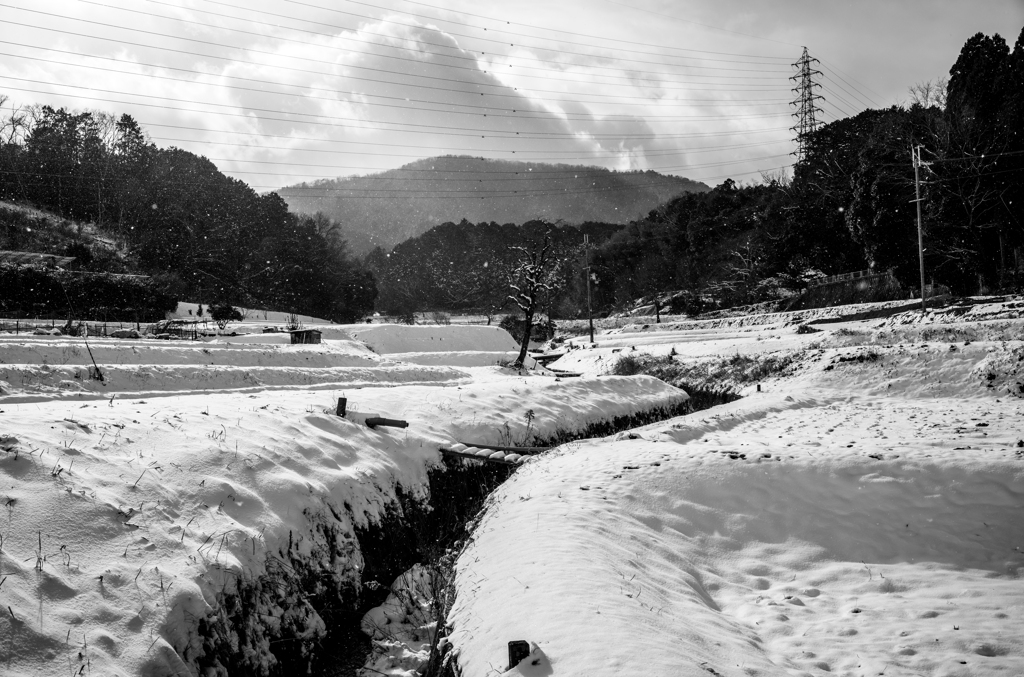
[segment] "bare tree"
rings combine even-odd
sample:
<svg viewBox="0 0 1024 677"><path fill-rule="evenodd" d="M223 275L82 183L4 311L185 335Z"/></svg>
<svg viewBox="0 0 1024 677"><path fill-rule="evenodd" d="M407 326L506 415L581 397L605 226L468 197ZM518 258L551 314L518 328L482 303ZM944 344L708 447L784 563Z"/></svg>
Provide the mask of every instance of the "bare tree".
<svg viewBox="0 0 1024 677"><path fill-rule="evenodd" d="M555 289L554 269L552 253L551 230L544 232L541 242L523 246L515 246L510 248L515 257L508 274L509 300L516 304L525 316L524 331L519 354L513 366L520 367L524 366L532 330L534 316L544 294L549 294Z"/></svg>
<svg viewBox="0 0 1024 677"><path fill-rule="evenodd" d="M775 186L783 188L789 188L792 178L786 168L781 168L774 170L761 170L760 175L762 184L768 186Z"/></svg>
<svg viewBox="0 0 1024 677"><path fill-rule="evenodd" d="M30 128L28 110L23 107L14 107L12 104L10 116L0 119L0 144L22 144ZM0 94L0 108L3 108L9 99L6 95Z"/></svg>
<svg viewBox="0 0 1024 677"><path fill-rule="evenodd" d="M941 76L934 82L929 80L915 84L908 88L911 99L911 104L919 105L924 108L928 108L934 106L945 110L947 98L948 78Z"/></svg>

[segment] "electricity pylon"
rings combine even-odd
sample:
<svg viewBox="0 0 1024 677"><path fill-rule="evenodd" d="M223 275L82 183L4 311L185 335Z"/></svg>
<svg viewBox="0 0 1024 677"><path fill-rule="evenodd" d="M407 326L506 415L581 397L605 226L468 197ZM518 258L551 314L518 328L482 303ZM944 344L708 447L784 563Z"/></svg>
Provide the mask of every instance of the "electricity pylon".
<svg viewBox="0 0 1024 677"><path fill-rule="evenodd" d="M809 134L816 130L819 125L817 114L823 111L816 105L816 101L824 98L816 94L813 88L822 86L812 78L822 75L820 71L812 67L819 61L809 56L807 48L803 46L803 51L799 60L791 65L799 71L789 79L798 85L791 90L796 94L796 99L790 104L798 109L791 115L797 119L797 124L789 129L796 132L797 151L794 153L799 161L805 158L807 138Z"/></svg>

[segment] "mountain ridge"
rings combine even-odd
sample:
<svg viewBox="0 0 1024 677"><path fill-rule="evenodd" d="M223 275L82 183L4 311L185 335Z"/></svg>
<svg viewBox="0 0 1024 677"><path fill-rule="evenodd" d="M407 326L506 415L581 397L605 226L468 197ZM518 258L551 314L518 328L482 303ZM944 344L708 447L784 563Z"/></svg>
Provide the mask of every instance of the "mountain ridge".
<svg viewBox="0 0 1024 677"><path fill-rule="evenodd" d="M396 169L363 176L319 180L284 187L276 191L292 211L308 213L321 212L339 223L353 253L363 254L378 246L388 249L441 223L465 220L473 222L522 223L536 218L575 224L586 222L625 223L644 214L682 193L710 191L707 185L681 177L659 174L651 170L623 172L597 167L490 159L457 155L446 155L414 161Z"/></svg>

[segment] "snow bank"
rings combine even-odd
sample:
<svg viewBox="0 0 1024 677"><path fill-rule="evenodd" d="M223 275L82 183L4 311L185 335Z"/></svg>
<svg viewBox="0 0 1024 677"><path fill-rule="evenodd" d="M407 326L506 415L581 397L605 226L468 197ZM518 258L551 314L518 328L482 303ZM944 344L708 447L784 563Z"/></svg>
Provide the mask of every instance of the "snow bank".
<svg viewBox="0 0 1024 677"><path fill-rule="evenodd" d="M466 372L449 367L391 363L372 367L323 367L319 368L192 366L185 365L167 366L142 365L133 367L101 365L103 381L93 377L93 367L61 366L57 367L13 365L0 368L0 402L22 402L52 399L94 399L126 394L141 397L153 397L172 394L183 395L216 391L256 392L281 388L359 388L390 384L430 383L439 386L464 382L469 378Z"/></svg>
<svg viewBox="0 0 1024 677"><path fill-rule="evenodd" d="M534 655L509 674L610 676L640 672L657 675L900 674L1011 674L1024 668L1021 573L1024 569L1024 528L1017 517L1024 504L1024 464L1012 448L1017 432L1014 421L985 417L986 429L963 429L983 449L967 454L956 450L951 421L983 412L982 406L966 411L954 401L925 407L906 401L836 403L802 401L790 405L779 399L732 404L712 420L705 411L662 426L649 426L644 439L584 443L537 459L501 487L458 566L458 600L448 621L465 675L505 670L507 641L523 639L536 644Z"/></svg>
<svg viewBox="0 0 1024 677"><path fill-rule="evenodd" d="M225 337L206 342L127 340L92 338L86 344L81 338L67 337L43 339L7 337L0 341L0 356L5 364L90 366L94 360L101 365L188 365L301 367L308 368L376 365L381 359L358 342L349 340L307 345L273 345L250 343L236 343ZM282 336L276 334L254 336Z"/></svg>
<svg viewBox="0 0 1024 677"><path fill-rule="evenodd" d="M292 641L314 642L323 632L323 621L301 592L278 585L279 561L317 573L318 580L347 591L360 583L363 563L354 528L374 522L394 503L397 485L410 496L424 496L427 467L442 462L437 448L467 437L482 443L500 441L503 435L554 435L560 428L587 425L617 413L633 413L678 401L679 392L651 379L606 379L571 382L539 377L508 377L457 387L408 386L310 391L193 394L72 402L52 399L23 404L11 399L0 402L0 504L6 511L0 555L4 612L0 621L0 661L6 675L68 675L86 665L97 675L190 674L206 647L197 630L200 617L208 619L210 631L231 639L252 670L272 664L269 652L284 631ZM407 429L371 428L333 415L337 397L348 396L350 411L376 413L409 421ZM248 605L243 627L220 603L234 593Z"/></svg>

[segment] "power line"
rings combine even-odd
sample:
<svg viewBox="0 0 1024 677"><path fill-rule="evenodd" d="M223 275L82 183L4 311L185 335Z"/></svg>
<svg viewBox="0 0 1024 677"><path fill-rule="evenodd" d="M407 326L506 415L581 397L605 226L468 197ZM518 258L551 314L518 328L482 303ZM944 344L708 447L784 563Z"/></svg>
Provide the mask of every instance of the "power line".
<svg viewBox="0 0 1024 677"><path fill-rule="evenodd" d="M357 142L319 139L312 137L292 137L284 135L270 135L224 130L207 130L202 128L155 123L154 126L205 132L226 133L241 135L335 143L379 146L383 145L414 149L426 149L434 152L428 155L417 155L413 153L393 153L315 148L311 149L299 149L292 146L272 146L264 143L250 144L208 140L155 136L150 138L159 141L248 148L256 148L262 150L285 150L302 152L421 159L435 158L438 148L409 144L392 144L372 142ZM606 153L579 151L554 151L546 149L510 151L514 154L525 155L540 154L544 157L535 157L528 161L536 162L549 161L554 162L580 158L591 160L621 158L621 152ZM717 150L729 150L775 144L782 141L768 141L759 143L737 144L708 148L700 147L645 150L644 154L646 158L668 157ZM732 135L736 132L720 132L683 135L689 138ZM496 148L492 149L466 148L461 151L509 153L507 149ZM747 134L783 131L784 127L746 131ZM750 159L740 159L736 163L754 161ZM246 160L224 160L235 162L249 162ZM680 169L693 168L681 164ZM662 167L661 171L672 169ZM110 100L99 99L106 102Z"/></svg>
<svg viewBox="0 0 1024 677"><path fill-rule="evenodd" d="M362 96L414 103L448 106L449 110L439 109L424 109L400 105L375 102L361 102L361 105L385 107L406 110L438 112L454 115L467 115L489 117L535 120L591 120L593 116L578 116L547 114L539 111L499 108L492 106L476 106L433 101L413 100L403 97L363 94ZM169 76L126 71L85 64L48 59L4 52L0 52L0 56L5 56L41 62L122 74L131 76L179 82L201 86L208 84L184 78L177 78ZM725 113L718 115L645 115L643 119L674 120L694 120L743 119L762 117L760 114L748 115L739 115ZM236 90L295 97L293 93L232 85L222 84L217 87ZM616 121L620 118L633 119L633 115L622 114L602 116L602 121ZM337 98L301 94L301 98L337 102ZM451 106L472 108L491 112L485 113L473 111L450 111ZM324 88L311 88L320 91L337 91ZM750 104L736 104L757 108ZM205 75L198 71L189 71L198 74ZM268 81L259 81L277 85Z"/></svg>
<svg viewBox="0 0 1024 677"><path fill-rule="evenodd" d="M822 76L841 89L855 101L858 103L858 107L869 108L873 107L871 103L865 102L862 96L851 92L841 85L837 79L838 75L826 68L825 69L826 73ZM835 78L831 77L828 73L835 75Z"/></svg>
<svg viewBox="0 0 1024 677"><path fill-rule="evenodd" d="M149 126L198 131L206 133L216 133L255 136L262 138L276 138L300 141L313 141L319 143L401 147L401 148L434 149L434 147L410 144L375 142L363 142L270 134L228 130L212 129L191 126L146 122L139 123ZM724 132L683 134L675 135L671 138L698 138L720 136L729 136L737 133L736 132ZM738 145L733 144L712 148L719 149L730 149L778 143L778 140ZM507 149L498 148L488 149L476 147L468 148L449 148L453 150L462 150L474 152L507 152ZM743 134L753 134L784 131L785 127L745 130ZM326 149L307 149L311 152L374 154L360 151L338 151ZM186 141L201 143L219 143L195 139L169 139L155 136L164 140ZM253 147L249 144L219 142L223 145ZM691 148L679 149L660 149L666 151L683 150L690 152L704 148L700 146L696 149ZM559 152L547 150L534 151L524 150L523 153L548 152ZM277 148L279 147L260 146L264 148Z"/></svg>
<svg viewBox="0 0 1024 677"><path fill-rule="evenodd" d="M862 110L865 108L870 108L870 105L864 106L862 101L858 101L855 95L851 94L847 89L826 74L823 74L823 78L837 87L852 98L855 103L852 103L844 98L840 97L838 93L834 90L832 90L832 95L840 98L850 106L854 110Z"/></svg>
<svg viewBox="0 0 1024 677"><path fill-rule="evenodd" d="M524 139L528 140L553 139L580 140L578 134L561 132L532 132L528 134L497 129L471 129L466 132L438 131L452 129L447 126L415 123L377 122L372 124L400 127L412 127L416 129L386 129L380 130L407 133L428 133L432 135L505 139ZM214 107L236 109L235 105L214 103L104 89L85 86L46 82L31 79L0 75L4 79L50 85L120 95L204 105ZM128 101L123 101L80 95L76 95L77 98L103 101L113 103L219 115L229 117L249 118L249 114L195 109ZM381 129L372 125L342 125L314 120L299 120L288 118L276 118L263 116L260 120L287 122L299 122L304 124L337 128L349 127L353 129ZM359 118L349 118L342 116L331 116L313 113L301 113L251 107L246 108L251 111L343 121L364 121ZM657 135L610 135L590 134L590 138L637 139L665 138ZM60 96L60 94L9 85L7 89ZM759 118L779 117L784 114L752 116Z"/></svg>
<svg viewBox="0 0 1024 677"><path fill-rule="evenodd" d="M531 180L558 178L567 178L569 174L577 175L597 168L581 166L577 169L551 170L472 170L409 168L404 166L385 171L404 172L438 172L446 174L460 173L475 174L486 174L529 175ZM211 162L228 162L242 164L267 164L272 165L357 170L378 172L383 170L361 166L282 162L266 160L251 160L231 158L221 158L207 157ZM689 155L735 149L776 145L790 142L786 141L772 141L731 146L722 146L706 148L687 149L685 153ZM374 175L369 175L350 178L418 181L423 180L435 180L431 178L401 177L386 177ZM476 156L458 156L476 160ZM438 157L431 155L419 159L428 159ZM673 167L663 167L658 171L664 171ZM526 164L537 162L533 160L524 162ZM503 179L486 179L490 181L499 181ZM555 176L562 173L565 176Z"/></svg>
<svg viewBox="0 0 1024 677"><path fill-rule="evenodd" d="M248 52L276 58L283 58L312 63L336 66L336 61L283 54L253 48L182 36L178 36L139 28L128 28L114 24L75 17L75 22L122 30L140 34L179 40L203 45ZM348 68L364 71L405 77L411 74L406 72L353 64L346 64ZM665 87L657 78L597 75L599 77L631 81L636 79L647 80L661 88L670 90L687 89L683 87ZM57 18L69 18L58 14L32 9L13 7L0 2L0 6ZM524 74L516 74L520 77L565 83L566 79ZM487 70L444 64L445 69L469 70L475 73L489 74ZM416 74L416 77L432 80L463 83L458 79ZM729 86L738 87L752 87L763 86L756 83L736 83ZM407 58L378 55L387 58L393 58L424 65L421 61ZM764 80L765 78L758 76L735 76L735 79ZM478 87L507 87L503 84L476 83ZM10 21L4 21L16 25L24 25L43 30L57 30L45 27L28 25ZM691 83L681 80L666 80L675 84L709 84L707 83ZM714 77L733 79L734 76L707 76L693 75L692 77ZM96 36L84 36L102 39ZM613 83L595 83L607 85ZM258 64L264 67L268 64Z"/></svg>
<svg viewBox="0 0 1024 677"><path fill-rule="evenodd" d="M137 66L156 68L202 76L210 76L212 73L172 66L138 61L129 61L105 56L81 54L73 51L0 40L0 44L8 44L20 47L64 54ZM697 100L688 102L676 99L668 105L713 105L718 106L749 105L759 103L775 103L788 101L788 99L753 99L719 102L712 100ZM445 105L484 110L508 110L497 106L476 106L466 104L396 97L360 92L360 96L393 100L399 100L437 105ZM337 93L337 89L324 88L304 85L295 85L284 82L232 75L219 75L218 77L249 82L307 89L313 91L320 91ZM614 98L617 106L658 106L662 103L642 97L617 97L607 94L604 98ZM338 79L364 80L376 83L378 80L353 76L342 76L314 71L300 71L312 74L328 75ZM410 84L408 86L437 91L477 94L469 91ZM486 94L490 98L511 98L522 99L522 95ZM563 103L597 104L601 101L573 100L562 99ZM134 73L109 69L110 71L148 77L166 77L143 73ZM12 56L45 62L49 60L21 55L6 54ZM644 98L644 101L633 103L620 101L624 98ZM603 95L583 93L584 96L599 97ZM197 56L207 56L202 54L187 52L186 54ZM53 63L73 65L66 62L52 61ZM99 66L82 66L99 69Z"/></svg>
<svg viewBox="0 0 1024 677"><path fill-rule="evenodd" d="M564 156L555 156L549 151L520 151L521 156L533 153L548 153L544 156L518 160L522 162L549 163L557 163L575 159L585 160L616 159L621 158L621 153L607 153L566 151ZM418 155L411 153L388 153L316 149L302 149L302 152L358 155L363 156L407 158L415 160L428 159L438 157L436 148L432 154ZM242 144L204 140L182 139L167 137L151 137L160 141L191 143L210 145L254 148L270 150L297 150L292 147ZM647 151L644 156L649 159L654 158L682 156L690 153L690 149L675 149L660 151ZM499 150L469 149L473 152L508 152ZM509 158L494 158L498 159L511 159Z"/></svg>
<svg viewBox="0 0 1024 677"><path fill-rule="evenodd" d="M392 23L403 26L419 28L419 25L405 23L363 15L295 0L283 0L288 3L303 6L321 11L326 11L369 19L385 23ZM661 49L685 52L731 56L738 56L765 59L776 59L785 60L785 57L778 57L771 55L757 55L689 49L666 45L654 45ZM641 42L577 33L576 35L600 40L604 42L613 42L624 44L651 46L650 43ZM477 36L448 32L451 35L502 44L506 41L488 38L481 38ZM478 28L470 24L433 17L422 17L435 21L439 20L457 25ZM583 42L563 41L567 44L603 48L607 45L597 45ZM537 36L533 36L506 30L498 30L506 34L529 38L538 39ZM650 52L640 52L636 50L626 50L620 48L615 51L630 51L652 55L657 54ZM394 11L389 8L385 8L373 5L369 5L387 11ZM410 13L404 13L410 16L417 17L423 16ZM368 5L369 3L358 2L358 4Z"/></svg>
<svg viewBox="0 0 1024 677"><path fill-rule="evenodd" d="M288 27L205 10L192 10L215 16L231 19L248 23L301 32L333 39L341 39L398 50L407 50L407 48L367 40L351 36L343 36ZM205 23L110 5L89 0L77 0L80 2L106 8L145 15L157 18L208 27ZM219 27L224 30L302 45L326 46L306 41L294 40L236 28ZM779 73L784 71L777 69L749 69L727 68L693 65L679 65L679 67L740 72ZM469 61L475 65L479 63L476 58L435 52L428 50L415 50L422 53L460 61ZM564 65L560 62L540 59L536 57L516 55L516 59L527 60L545 64ZM619 61L626 61L650 65L673 66L662 61L641 61L630 59L619 59ZM411 42L466 52L461 48L456 48L440 44L417 40ZM588 64L589 69L622 71L621 68ZM145 0L149 3L173 7L178 6L159 0ZM400 59L419 63L417 60L380 54L381 57ZM672 72L647 70L651 74L674 75ZM287 15L274 15L298 21L305 20ZM548 69L541 69L524 66L518 67L549 72ZM347 27L338 27L344 30L355 30ZM474 67L468 70L478 70Z"/></svg>
<svg viewBox="0 0 1024 677"><path fill-rule="evenodd" d="M616 49L616 52L638 53L662 57L657 61L645 61L617 55L616 61L657 65L674 65L688 67L701 67L682 64L666 64L664 58L687 59L726 63L736 63L770 65L760 60L750 61L741 61L721 59L710 57L698 57L682 55L669 55L633 50ZM302 18L239 6L215 0L203 0L209 4L217 5L239 10L256 12L263 15L348 31L356 30L351 27L328 23L312 19ZM584 52L576 52L559 48L535 47L546 51L556 51L560 54L574 56L594 56ZM440 47L446 49L464 49L410 38L407 40L413 43ZM373 20L379 20L374 17L364 15L352 14L352 16ZM607 44L600 45L588 45L600 49L607 49ZM531 57L523 58L533 58L539 62L559 64L560 62L545 61ZM229 17L244 21L250 20L240 17ZM768 58L786 59L784 57L761 57ZM503 45L503 41L492 40ZM289 28L298 31L304 29ZM153 3L157 0L147 0ZM269 24L278 27L276 24Z"/></svg>
<svg viewBox="0 0 1024 677"><path fill-rule="evenodd" d="M193 139L182 139L167 137L151 137L156 140L167 141L254 148L272 150L301 150L301 152L360 155L365 156L410 158L417 159L428 159L437 156L437 149L429 146L407 146L411 148L434 150L430 155L418 155L407 153L388 153L318 149L298 149L288 146L268 146L264 144L256 145ZM555 156L560 151L540 150L518 151L519 155L546 154L542 157L519 160L525 162L555 162L578 158L590 160L599 159L620 159L622 154L617 152L601 154L595 151L591 153L576 151L561 151L564 156ZM672 149L661 149L645 151L645 157L667 157L683 155L691 151L687 148L676 148ZM463 149L472 152L481 152L506 153L510 151L501 149L472 149Z"/></svg>
<svg viewBox="0 0 1024 677"><path fill-rule="evenodd" d="M200 22L98 3L93 0L77 0L81 2L122 11L195 25L207 26ZM423 53L454 60L471 62L474 66L456 66L446 63L444 67L480 72L477 58L452 55L445 55L427 50L419 50ZM228 31L296 44L311 45L336 49L324 45L274 36L233 28L219 27L220 30ZM690 77L738 79L761 79L765 76L732 76L715 74L705 75L689 73ZM763 73L782 72L777 70L716 68L713 70L723 70L735 72L750 72ZM422 61L410 58L377 53L378 57L400 60L421 65ZM390 45L351 38L347 36L344 38L397 50L403 49ZM521 69L551 73L550 69L521 66L517 66L517 75ZM633 81L634 77L628 76L599 75L596 77L613 78L619 80ZM647 69L644 75L676 75L676 73L663 71L654 71ZM621 71L621 68L605 67L587 64L588 69ZM561 80L545 76L533 76L527 75L523 77L542 77L546 79ZM696 66L685 66L689 68L711 68ZM541 61L543 63L557 64L559 62ZM668 82L684 82L669 79ZM146 0L160 4L156 0ZM203 13L207 10L197 10Z"/></svg>
<svg viewBox="0 0 1024 677"><path fill-rule="evenodd" d="M683 166L687 169L697 169L732 165L784 157L788 157L790 153L784 153L767 156L736 160ZM268 172L241 170L232 170L232 174L277 176L282 177L320 177L320 174L289 174L278 172ZM413 178L405 179L394 177L377 176L379 177L352 177L341 180L361 181L373 179L377 180L438 181L446 181L442 178L425 178L419 179ZM338 190L363 190L387 192L402 192L415 189L392 189L358 188L345 189L339 187ZM477 182L486 182L537 180L532 178L524 178L518 179L511 178L507 179L478 179ZM551 176L537 177L547 181L552 180ZM636 185L654 185L660 183L656 181L651 184L633 184ZM466 192L461 189L451 192ZM595 177L584 177L584 181ZM568 180L568 177L559 177L563 180ZM433 191L442 193L447 191ZM444 169L438 172L443 173Z"/></svg>
<svg viewBox="0 0 1024 677"><path fill-rule="evenodd" d="M834 101L823 100L822 106L823 106L822 112L831 116L834 122L846 118L853 117L853 115L849 113L842 108Z"/></svg>
<svg viewBox="0 0 1024 677"><path fill-rule="evenodd" d="M336 73L248 61L227 57L140 43L11 21L3 20L7 24L126 45L218 60L280 70L339 78ZM347 75L343 79L371 82L377 84L404 86L484 96L521 99L524 94L506 94L491 92L483 92L424 85L413 82L397 82ZM507 90L510 86L500 83L466 83L461 80L431 76L416 76L429 80L437 80L481 87L499 88ZM768 92L776 90L770 86L753 84L731 85L744 88L735 91L756 92ZM591 94L585 95L599 98L617 100L621 98L650 100L650 97L622 96L611 94ZM689 91L721 91L721 88L700 88L691 86L680 88L663 88L672 91L684 90ZM561 94L562 90L550 90L531 87L529 91L534 93ZM394 72L362 67L364 69L393 73ZM520 88L512 87L511 90L518 92ZM237 49L229 46L221 45L226 48ZM408 76L408 72L398 74ZM487 71L479 71L485 75Z"/></svg>
<svg viewBox="0 0 1024 677"><path fill-rule="evenodd" d="M687 23L740 36L772 42L793 47L798 47L799 45L761 36L739 32L671 15L617 2L614 0L604 0L606 3L653 15L668 18L678 22ZM425 4L411 0L404 0L413 4ZM773 57L776 58L786 58L784 57Z"/></svg>
<svg viewBox="0 0 1024 677"><path fill-rule="evenodd" d="M862 85L866 89L884 99L885 97L847 73L846 73L826 59L824 64L836 73L838 77L855 89L856 87L841 77L845 75L855 82ZM871 99L871 100L877 108L882 108L886 107L869 96L865 95L865 98Z"/></svg>
<svg viewBox="0 0 1024 677"><path fill-rule="evenodd" d="M822 89L824 91L828 91L831 98L828 102L831 105L837 110L841 111L845 116L852 117L856 115L856 112L852 112L848 109L853 109L853 111L857 111L857 107L852 105L845 99L834 92ZM838 102L837 101L846 105L840 106ZM823 97L822 102L826 101Z"/></svg>
<svg viewBox="0 0 1024 677"><path fill-rule="evenodd" d="M358 124L347 125L353 128L362 129L378 129L385 127L387 131L406 133L429 133L433 135L473 137L482 134L483 138L522 139L548 140L562 138L569 140L577 140L577 135L558 132L540 132L516 133L503 129L474 129L466 130L461 133L454 131L450 125L427 125L411 123L389 122L385 122L370 126ZM351 122L360 123L367 122L360 118L347 118L340 116L324 116L313 113L293 113L289 111L270 109L246 109L253 112L262 113L267 112L288 117L286 119L261 117L260 119L271 121L292 122L325 126L337 127L342 125L324 123L319 120L345 120ZM129 91L83 87L76 85L57 83L41 83L37 80L32 82L37 86L41 84L62 87L90 90L99 93L103 93L165 101L172 101L176 103L197 104L208 107L231 108L232 106L207 102L176 98L168 96L156 96L136 94ZM631 140L647 139L692 138L699 136L709 136L741 134L745 135L755 133L760 130L741 130L697 135L682 134L674 135L638 134L627 135L617 134L595 134L587 136L586 141L598 141L603 138ZM59 33L77 35L91 39L104 40L121 45L135 45L141 47L159 49L172 53L187 53L206 58L218 59L235 63L240 60L230 58L166 48L149 45L118 40L69 31L65 31L27 24L19 24L15 22L6 22L12 25L20 25L43 30L53 30ZM574 116L546 116L540 111L520 111L516 110L514 116L506 113L492 113L489 107L473 107L469 105L422 101L428 105L444 105L459 108L474 108L488 111L488 113L480 115L491 117L538 120L550 119L573 120L581 119ZM759 115L729 116L707 115L672 116L668 115L647 117L669 120L714 120L720 117L727 117L731 120L761 118L769 118L774 116L768 114ZM191 112L222 115L236 117L251 117L251 115L241 115L218 111L199 110L188 108L162 105L160 106L132 101L113 101L111 102L131 106L139 106L154 107ZM170 81L189 82L182 79L164 76L140 73L129 73L112 69L103 69L92 65L76 64L43 59L42 61L58 63L72 67L80 67L106 71L137 77L149 77ZM512 154L545 154L551 157L557 153L571 154L574 159L582 155L584 159L603 157L596 152L578 151L524 150L520 149L516 151L511 151ZM682 153L672 149L666 149L643 151L644 155L654 158L661 156L674 155L680 155L686 153L709 152L710 148L706 150L700 149L680 149ZM245 48L213 42L196 40L189 38L170 35L153 31L136 31L143 34L163 36L167 38L188 40L204 44L218 46L225 49L245 49ZM485 96L483 92L476 91L472 92L464 90L410 84L406 86L412 86L439 91L450 91ZM317 71L307 71L303 69L275 66L253 62L242 61L242 63L248 63L265 68L278 68L282 70L317 73ZM273 95L288 96L286 92L267 91L227 85L228 88L240 90L257 91L261 93ZM754 162L777 156L769 156L765 158L754 158L721 163L713 163L707 166L717 166L747 162ZM19 87L11 87L16 90L32 92L49 96L69 96L57 93ZM466 115L475 115L479 113L455 110L435 110L429 112ZM384 106L401 110L409 110L408 106L370 102L369 105L375 105ZM484 87L505 88L503 84L475 83L476 88ZM432 80L454 82L461 85L466 84L461 80L445 78L428 78ZM86 4L102 6L114 10L123 9L100 3L84 0ZM386 97L379 95L368 95L360 94L360 96L374 97L383 100L396 100L400 97ZM765 142L758 144L738 144L732 148L739 148L770 144L772 142ZM485 94L488 96L501 96L512 98L520 95L514 94ZM217 143L182 139L176 141L187 143ZM118 28L119 26L92 21L86 21L89 23ZM382 69L367 69L380 72L403 75L407 73L396 73ZM146 15L160 17L160 15L132 10L124 10ZM625 116L619 115L610 115L603 119L608 121ZM744 69L733 69L737 72L771 72L769 71L756 71ZM88 100L109 101L98 97L80 97ZM737 88L743 86L752 88L758 85L741 85L737 83L730 86ZM721 76L708 75L700 77L723 80ZM618 158L622 156L622 152L620 151L606 157ZM236 32L252 35L260 35L254 32L240 30ZM319 97L307 95L305 98L327 100L327 97ZM689 91L707 91L695 87L685 88ZM741 76L734 79L755 79L755 76ZM607 95L607 99L618 101L619 97L612 95ZM739 102L730 101L722 103L733 105L744 105ZM255 52L280 56L275 53L250 50ZM234 76L219 76L213 73L205 73L212 76L234 78ZM385 82L383 84L403 85L407 84L397 82L389 83ZM683 50L695 53L704 53L699 50ZM186 69L173 69L179 72L191 72ZM23 78L10 78L15 81L27 81ZM284 38L262 36L277 40L284 40ZM318 73L324 75L336 77L333 73ZM286 83L280 82L281 86L295 87ZM50 13L42 12L36 12L50 16L57 16ZM379 79L364 78L374 82L380 82ZM308 20L288 17L296 21L306 21ZM557 90L547 90L553 93L563 94ZM425 129L443 131L420 132ZM243 20L239 18L221 15L231 19ZM695 58L691 57L675 56L672 58ZM256 79L236 78L240 80L248 80L252 81ZM404 144L386 144L402 147ZM510 152L496 149L492 152ZM267 135L254 135L265 139ZM644 104L634 104L637 105L651 105L649 101ZM336 142L329 140L333 143L350 143L342 141ZM747 55L730 54L734 56L753 56ZM241 147L248 144L232 144ZM262 83L270 83L273 81L263 80ZM643 97L628 97L632 99L640 99ZM288 147L282 149L293 150L297 149ZM465 149L480 152L480 149ZM0 6L10 7L11 6L0 3ZM599 77L610 78L614 76L597 76ZM474 36L466 36L475 39L481 39ZM307 61L317 61L314 59L303 59ZM194 74L201 74L197 71L190 71ZM331 91L323 87L321 91ZM304 118L316 118L316 120L302 119ZM636 53L642 53L638 50L631 50ZM731 55L725 52L716 54ZM597 97L602 95L583 95ZM551 49L546 46L539 49ZM414 147L410 144L403 147ZM291 3L303 5L307 3ZM264 144L259 148L267 148ZM730 63L724 60L719 60L725 63ZM606 44L600 47L607 48ZM446 58L455 58L448 55ZM22 56L13 54L9 56ZM540 77L538 76L524 76L528 77ZM770 89L761 91L774 91ZM694 167L700 167L705 165L698 165ZM155 4L167 4L158 2ZM292 40L289 42L301 42ZM104 57L91 57L95 58L106 58ZM715 69L719 70L730 70L728 69ZM241 135L245 132L237 132ZM239 160L240 164L245 160ZM195 83L201 85L204 83ZM387 155L382 153L378 155ZM109 59L113 61L119 60Z"/></svg>
<svg viewBox="0 0 1024 677"><path fill-rule="evenodd" d="M333 193L358 191L374 195L342 195L343 199L381 199L385 197L398 197L402 199L475 199L521 197L526 196L553 196L602 193L629 190L657 185L671 185L677 183L667 178L662 181L582 189L530 189L502 190L494 189L479 191L467 189L432 191L409 189L357 188L329 187L321 185L300 184L286 188L301 188L308 198L311 189L322 191L321 197L325 197ZM108 176L87 172L69 174L60 174L11 170L0 170L0 174L50 178L63 177L74 178ZM207 179L199 179L192 181L177 178L169 180L163 178L162 182L180 186L208 185ZM279 190L281 186L261 186L240 182L248 189L263 188ZM740 176L772 170L755 170L749 172L731 173L723 176ZM232 178L218 171L223 178L230 181ZM716 163L704 166L721 166L728 163ZM430 195L415 195L429 191ZM786 157L787 155L769 156L771 157ZM770 168L779 169L784 167Z"/></svg>

